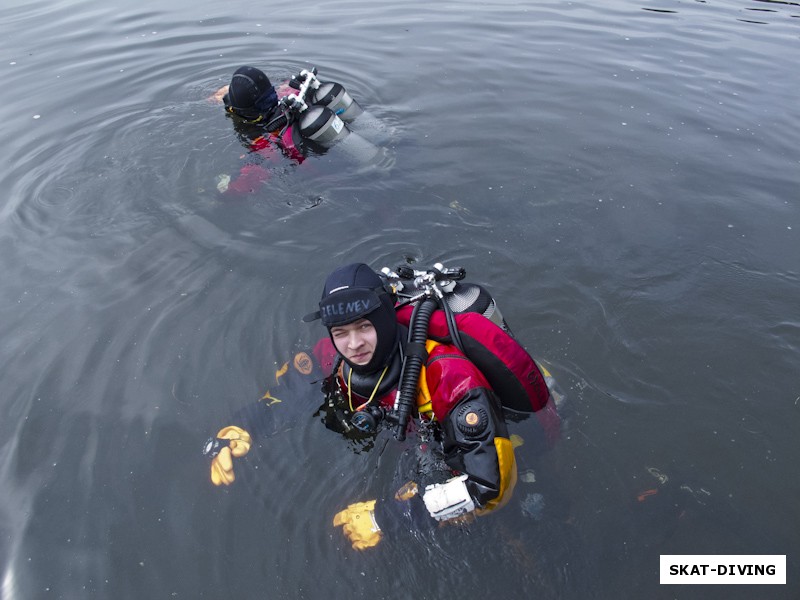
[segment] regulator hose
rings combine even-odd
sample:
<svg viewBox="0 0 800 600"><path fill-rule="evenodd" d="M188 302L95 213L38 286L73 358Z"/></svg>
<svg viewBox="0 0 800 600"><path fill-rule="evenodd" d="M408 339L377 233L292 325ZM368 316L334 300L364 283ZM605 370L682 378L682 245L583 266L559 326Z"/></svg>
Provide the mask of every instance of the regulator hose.
<svg viewBox="0 0 800 600"><path fill-rule="evenodd" d="M454 344L462 353L466 355L466 352L463 345L456 321L455 314L445 298L441 303L444 311L449 332L452 340Z"/></svg>
<svg viewBox="0 0 800 600"><path fill-rule="evenodd" d="M425 298L413 310L409 325L408 343L406 349L406 359L401 375L395 407L396 413L395 417L394 432L395 438L399 441L405 440L408 421L412 412L416 405L417 389L422 366L427 360L427 352L425 347L430 319L433 313L438 307L438 303L430 298Z"/></svg>
<svg viewBox="0 0 800 600"><path fill-rule="evenodd" d="M286 112L282 112L282 113L271 120L265 127L268 132L272 132L280 129L282 134L285 129L289 124L289 119Z"/></svg>

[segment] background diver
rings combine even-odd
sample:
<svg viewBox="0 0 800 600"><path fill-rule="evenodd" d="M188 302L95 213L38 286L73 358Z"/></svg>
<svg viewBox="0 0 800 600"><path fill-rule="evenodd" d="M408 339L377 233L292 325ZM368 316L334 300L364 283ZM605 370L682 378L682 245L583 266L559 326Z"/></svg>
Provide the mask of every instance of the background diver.
<svg viewBox="0 0 800 600"><path fill-rule="evenodd" d="M217 186L221 193L248 193L256 190L270 178L270 171L263 166L265 162L278 164L282 156L299 166L310 153L322 154L335 144L339 144L343 151L362 165L375 160L382 153L379 147L350 129L357 117L362 121L362 129L383 129L378 121L358 104L341 84L317 79L317 69L305 70L275 87L265 73L256 67L242 66L235 71L229 84L220 88L210 97L211 101L222 103L226 112L232 119L237 134L250 153L249 159L232 181L229 175L220 175Z"/></svg>

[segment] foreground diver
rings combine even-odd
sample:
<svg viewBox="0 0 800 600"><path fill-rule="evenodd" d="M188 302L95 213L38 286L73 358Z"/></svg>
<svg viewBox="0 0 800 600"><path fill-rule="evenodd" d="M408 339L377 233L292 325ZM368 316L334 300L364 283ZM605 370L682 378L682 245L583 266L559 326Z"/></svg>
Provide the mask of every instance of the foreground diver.
<svg viewBox="0 0 800 600"><path fill-rule="evenodd" d="M387 270L383 279L366 264L356 263L337 268L326 279L318 312L306 316L305 321L320 319L330 334L314 347L314 359L302 352L279 372L279 387L237 415L235 424L222 429L207 442L205 453L211 457L211 481L216 485L229 485L235 481L233 459L246 456L256 436L273 429L276 411L293 388L292 382L309 381L321 373L329 373L322 385L326 396L321 409L326 426L345 435L363 439L389 426L401 441L409 432L416 436L416 450L406 484L389 497L357 502L336 513L332 524L340 526L355 549L374 547L384 536L403 527L428 528L444 522L459 522L491 512L508 502L516 482L516 463L504 416L504 408L537 414L548 437L557 437L559 422L542 370L507 331L492 299L480 286L455 287L462 274L437 265L429 272L413 272L414 279L406 279L405 302L398 303L403 278Z"/></svg>
<svg viewBox="0 0 800 600"><path fill-rule="evenodd" d="M340 83L319 81L316 69L304 70L276 88L264 72L252 66L242 66L234 72L230 84L219 89L211 99L224 105L227 114L233 118L236 130L255 160L242 167L238 176L232 182L229 176L220 176L217 188L222 193L247 193L255 190L269 178L270 173L261 163L265 161L277 161L281 154L300 165L309 152L323 153L334 144L346 140L346 151L362 163L371 160L379 153L379 148L356 134L352 135L348 124L363 114L363 110Z"/></svg>

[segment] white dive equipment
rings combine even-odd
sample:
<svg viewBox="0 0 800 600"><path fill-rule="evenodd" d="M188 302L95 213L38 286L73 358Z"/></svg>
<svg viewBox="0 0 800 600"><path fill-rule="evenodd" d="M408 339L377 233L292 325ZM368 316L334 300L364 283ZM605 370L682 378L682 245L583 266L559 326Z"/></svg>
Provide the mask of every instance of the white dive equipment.
<svg viewBox="0 0 800 600"><path fill-rule="evenodd" d="M466 487L467 474L463 474L442 484L433 484L426 487L422 498L430 515L438 521L445 521L475 510L476 506Z"/></svg>

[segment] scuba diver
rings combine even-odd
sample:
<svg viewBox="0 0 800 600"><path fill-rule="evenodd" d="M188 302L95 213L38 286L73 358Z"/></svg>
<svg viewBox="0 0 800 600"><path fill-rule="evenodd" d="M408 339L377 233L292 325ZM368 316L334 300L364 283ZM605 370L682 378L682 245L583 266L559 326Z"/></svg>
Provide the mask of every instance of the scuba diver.
<svg viewBox="0 0 800 600"><path fill-rule="evenodd" d="M382 430L391 430L400 442L410 433L415 436L414 448L404 454L409 464L404 485L386 497L352 503L336 514L332 525L341 527L354 549L362 550L377 545L383 536L411 529L429 529L443 523L461 523L499 508L509 501L517 479L514 451L506 423L506 415L535 413L551 445L557 439L560 423L548 385L549 373L535 362L510 333L493 299L483 287L462 282L464 269L445 269L440 263L425 272L399 266L395 272L385 268L380 275L364 263L354 263L336 269L326 278L318 311L303 317L306 322L321 320L328 333L309 354L302 352L277 372L278 387L266 393L260 403L246 407L234 417L236 424L225 427L207 442L203 453L211 458L211 479L214 485L231 485L235 480L233 461L246 455L257 438L277 429L278 413L289 395L298 394L310 382L323 376L324 401L318 412L327 427L353 440L374 439Z"/></svg>
<svg viewBox="0 0 800 600"><path fill-rule="evenodd" d="M345 152L361 163L367 163L379 155L381 149L352 131L349 126L357 117L364 115L364 111L340 83L319 81L316 68L304 70L276 88L264 72L252 66L242 66L234 72L230 84L219 89L210 99L223 104L227 114L232 117L237 134L255 159L242 167L237 177L232 181L229 175L219 175L217 188L222 193L246 193L254 191L270 178L270 172L261 164L265 161L278 161L281 154L294 163L301 164L309 153L321 154L333 145L341 142ZM361 120L374 120L369 114Z"/></svg>

